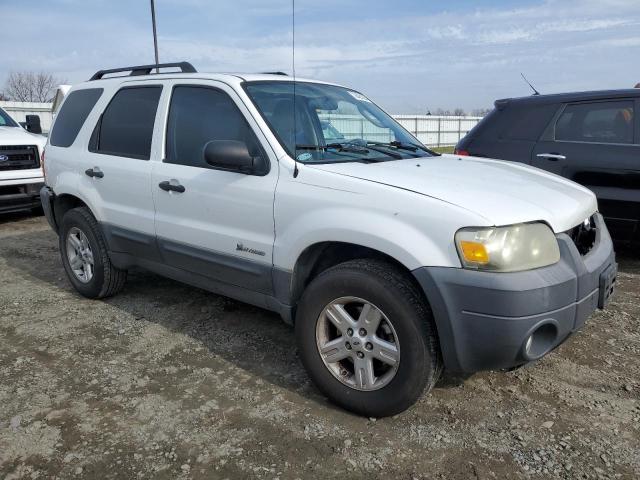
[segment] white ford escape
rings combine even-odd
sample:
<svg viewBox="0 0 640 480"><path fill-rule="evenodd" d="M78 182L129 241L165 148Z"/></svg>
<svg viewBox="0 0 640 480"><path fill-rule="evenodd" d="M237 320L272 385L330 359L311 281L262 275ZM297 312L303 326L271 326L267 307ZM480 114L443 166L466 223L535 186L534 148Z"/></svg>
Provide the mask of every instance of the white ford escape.
<svg viewBox="0 0 640 480"><path fill-rule="evenodd" d="M188 63L165 65L182 71L151 75L154 65L104 71L70 90L56 119L46 150L46 184L41 194L48 220L59 235L61 256L70 281L83 296L102 299L122 289L128 268L136 266L280 313L295 328L300 357L317 387L339 405L364 415L383 416L403 411L436 382L443 368L459 372L511 368L541 358L577 331L596 308L605 306L613 290L617 270L611 240L591 192L563 178L519 164L433 153L361 93L331 84L293 79L279 74L242 75L200 74Z"/></svg>

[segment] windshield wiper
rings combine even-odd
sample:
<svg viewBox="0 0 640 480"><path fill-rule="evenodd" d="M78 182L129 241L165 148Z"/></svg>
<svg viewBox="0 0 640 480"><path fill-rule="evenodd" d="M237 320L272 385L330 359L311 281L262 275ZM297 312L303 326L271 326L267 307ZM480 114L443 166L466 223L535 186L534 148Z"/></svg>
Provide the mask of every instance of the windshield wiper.
<svg viewBox="0 0 640 480"><path fill-rule="evenodd" d="M370 150L365 147L346 143L345 144L337 143L330 143L325 145L296 145L296 149L313 150L320 150L335 149L341 151L352 153L364 153L368 154Z"/></svg>
<svg viewBox="0 0 640 480"><path fill-rule="evenodd" d="M427 152L433 155L438 155L437 153L427 148L422 145L414 143L405 143L397 141L393 141L389 142L367 142L367 144L371 144L375 145L396 147L394 148L404 150L416 152L420 150Z"/></svg>
<svg viewBox="0 0 640 480"><path fill-rule="evenodd" d="M382 149L374 148L369 148L348 142L342 143L332 143L324 145L296 145L296 149L305 150L313 150L324 151L329 149L337 151L336 154L360 154L366 156L351 157L348 161L355 161L363 163L377 163L386 161L380 158L368 158L367 156L371 150L383 153L394 158L401 158L400 156L396 157L397 154ZM317 160L312 163L336 163L336 160ZM346 160L340 160L337 162L342 162Z"/></svg>

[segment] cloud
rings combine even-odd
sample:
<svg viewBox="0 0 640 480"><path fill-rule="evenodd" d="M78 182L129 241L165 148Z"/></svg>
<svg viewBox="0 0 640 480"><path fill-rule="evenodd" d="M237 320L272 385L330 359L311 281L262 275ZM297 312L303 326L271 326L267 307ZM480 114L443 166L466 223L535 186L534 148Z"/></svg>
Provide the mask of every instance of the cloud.
<svg viewBox="0 0 640 480"><path fill-rule="evenodd" d="M419 0L369 0L365 10L361 2L297 0L296 69L299 75L347 84L367 93L389 109L399 113L419 112L440 107L487 107L496 98L530 94L519 74L522 70L542 92L631 86L640 80L640 64L628 60L640 54L640 11L635 0L534 0L523 7L517 0L505 1L502 7L483 8L476 6L465 8L449 3L450 10ZM58 0L3 4L0 41L0 86L9 70L48 70L77 83L101 68L148 62L153 58L147 2ZM211 2L207 0L157 0L161 60L191 60L201 71L291 71L291 0L242 0Z"/></svg>

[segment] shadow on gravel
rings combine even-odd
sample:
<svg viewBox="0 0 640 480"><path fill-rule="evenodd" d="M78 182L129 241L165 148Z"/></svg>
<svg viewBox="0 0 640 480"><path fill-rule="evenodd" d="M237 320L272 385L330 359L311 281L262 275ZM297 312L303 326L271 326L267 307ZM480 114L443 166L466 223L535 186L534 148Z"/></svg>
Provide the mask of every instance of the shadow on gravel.
<svg viewBox="0 0 640 480"><path fill-rule="evenodd" d="M0 226L4 224L8 224L28 219L38 218L45 215L39 210L34 211L25 211L9 213L0 214Z"/></svg>
<svg viewBox="0 0 640 480"><path fill-rule="evenodd" d="M118 296L94 303L110 305L133 317L137 321L155 323L169 330L189 336L205 347L208 351L266 381L323 404L327 402L312 385L297 356L293 329L282 322L276 314L143 271L134 269L130 273L125 289ZM12 268L56 289L74 292L78 301L85 301L71 289L61 265L55 235L51 231L14 234L0 240L0 257ZM640 255L630 248L622 248L617 255L621 272L640 270ZM470 377L445 373L436 388L456 388ZM191 354L175 352L170 355L186 355L181 360L187 363L200 363L208 359L187 358ZM58 308L63 315L68 307L52 303L50 308ZM112 330L118 326L114 324L104 328Z"/></svg>

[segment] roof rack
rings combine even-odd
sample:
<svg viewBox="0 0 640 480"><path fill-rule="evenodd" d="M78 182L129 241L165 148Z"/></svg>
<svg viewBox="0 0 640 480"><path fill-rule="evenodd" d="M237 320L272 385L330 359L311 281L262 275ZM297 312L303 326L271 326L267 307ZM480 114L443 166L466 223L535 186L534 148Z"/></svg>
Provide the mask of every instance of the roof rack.
<svg viewBox="0 0 640 480"><path fill-rule="evenodd" d="M106 75L114 73L125 72L130 71L129 76L148 75L155 69L175 67L179 67L183 73L197 73L197 70L188 62L178 62L172 63L157 64L134 66L111 69L97 71L88 81L92 81L101 79Z"/></svg>
<svg viewBox="0 0 640 480"><path fill-rule="evenodd" d="M280 71L276 71L274 72L261 72L262 74L277 75L284 76L288 76L288 74L284 72Z"/></svg>

